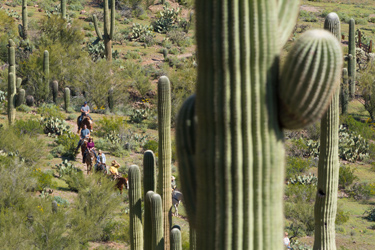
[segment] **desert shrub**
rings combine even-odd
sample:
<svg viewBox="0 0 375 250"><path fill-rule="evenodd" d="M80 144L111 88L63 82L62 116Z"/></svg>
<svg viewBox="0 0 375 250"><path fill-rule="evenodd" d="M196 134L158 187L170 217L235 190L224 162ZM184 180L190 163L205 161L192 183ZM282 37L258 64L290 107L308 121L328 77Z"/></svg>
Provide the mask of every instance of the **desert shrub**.
<svg viewBox="0 0 375 250"><path fill-rule="evenodd" d="M313 248L304 243L298 241L293 239L290 243L291 249L296 250L312 250Z"/></svg>
<svg viewBox="0 0 375 250"><path fill-rule="evenodd" d="M79 136L77 134L71 133L66 133L68 134L64 134L57 137L55 141L57 145L63 146L63 151L62 149L61 156L69 157L67 158L71 159L75 159L77 152L75 151L77 144L79 140Z"/></svg>
<svg viewBox="0 0 375 250"><path fill-rule="evenodd" d="M182 45L183 47L186 42L187 36L185 32L178 30L172 30L167 33L167 36L171 42L181 47Z"/></svg>
<svg viewBox="0 0 375 250"><path fill-rule="evenodd" d="M356 200L367 200L374 196L375 194L375 184L373 183L355 183L354 185L346 188L345 191L348 195Z"/></svg>
<svg viewBox="0 0 375 250"><path fill-rule="evenodd" d="M354 174L356 170L356 168L352 168L349 166L340 166L339 173L339 186L344 187L351 185L354 181L358 180L358 177Z"/></svg>
<svg viewBox="0 0 375 250"><path fill-rule="evenodd" d="M364 123L360 121L358 121L351 116L343 116L341 122L346 126L347 126L350 131L353 131L359 134L363 137L368 140L373 139L375 139L374 132L369 125L371 124Z"/></svg>
<svg viewBox="0 0 375 250"><path fill-rule="evenodd" d="M128 50L126 54L124 56L125 59L140 59L141 57L139 53L135 51L130 51Z"/></svg>
<svg viewBox="0 0 375 250"><path fill-rule="evenodd" d="M350 216L350 212L346 212L340 208L338 206L337 210L335 222L336 225L341 225L345 223L349 220Z"/></svg>
<svg viewBox="0 0 375 250"><path fill-rule="evenodd" d="M69 10L75 11L79 11L83 10L83 5L82 7L81 3L76 3L78 4L70 4L68 7Z"/></svg>
<svg viewBox="0 0 375 250"><path fill-rule="evenodd" d="M159 152L158 151L158 142L154 140L151 140L147 141L143 146L143 148L146 152L146 150L150 150L154 152L155 153Z"/></svg>
<svg viewBox="0 0 375 250"><path fill-rule="evenodd" d="M120 157L129 156L129 151L125 150L123 146L121 144L117 143L116 144L112 144L109 150L112 155L116 157Z"/></svg>
<svg viewBox="0 0 375 250"><path fill-rule="evenodd" d="M313 205L315 201L316 191L316 186L312 185L287 185L285 190L285 194L287 198L284 206L285 212L285 217L290 220L291 220L295 231L299 231L300 236L311 235L314 231L314 207Z"/></svg>
<svg viewBox="0 0 375 250"><path fill-rule="evenodd" d="M300 13L300 18L306 22L317 22L318 20L316 16L315 17L314 13L303 10L301 10Z"/></svg>
<svg viewBox="0 0 375 250"><path fill-rule="evenodd" d="M297 139L286 140L286 149L287 155L291 157L295 157L308 156L309 154L308 146L305 144L307 144L305 139L301 138Z"/></svg>
<svg viewBox="0 0 375 250"><path fill-rule="evenodd" d="M33 171L32 175L35 179L36 177L37 182L34 188L39 191L41 191L46 188L53 188L56 186L56 182L54 181L53 180L53 175L50 173L41 171L41 169L39 168L35 168Z"/></svg>
<svg viewBox="0 0 375 250"><path fill-rule="evenodd" d="M21 105L17 107L17 111L19 111L27 113L31 111L31 108L24 104Z"/></svg>
<svg viewBox="0 0 375 250"><path fill-rule="evenodd" d="M99 137L102 137L112 132L118 133L119 132L121 128L126 127L126 122L122 117L118 116L104 116L104 117L97 121L96 124L98 126L97 131Z"/></svg>
<svg viewBox="0 0 375 250"><path fill-rule="evenodd" d="M65 115L60 111L59 107L53 104L43 104L37 109L37 113L46 118L53 118L51 117L57 118L61 120L63 120L65 119Z"/></svg>
<svg viewBox="0 0 375 250"><path fill-rule="evenodd" d="M300 174L305 172L309 169L314 166L316 166L316 162L312 159L308 159L299 157L287 157L286 172L286 179L288 180L293 177Z"/></svg>
<svg viewBox="0 0 375 250"><path fill-rule="evenodd" d="M101 59L104 59L105 57L105 46L103 41L99 41L99 42L95 44L89 43L87 47L87 50L93 61L95 62ZM112 50L112 58L115 59L119 58L119 55L117 50Z"/></svg>
<svg viewBox="0 0 375 250"><path fill-rule="evenodd" d="M70 203L65 199L64 199L59 196L55 196L54 195L53 200L56 201L59 206L68 207Z"/></svg>
<svg viewBox="0 0 375 250"><path fill-rule="evenodd" d="M364 214L366 219L370 221L375 222L375 207L372 208L368 210L366 210Z"/></svg>
<svg viewBox="0 0 375 250"><path fill-rule="evenodd" d="M43 128L38 120L34 119L30 119L26 120L16 120L13 127L17 133L23 134L27 134L33 136L37 135L38 134L42 134L43 132Z"/></svg>

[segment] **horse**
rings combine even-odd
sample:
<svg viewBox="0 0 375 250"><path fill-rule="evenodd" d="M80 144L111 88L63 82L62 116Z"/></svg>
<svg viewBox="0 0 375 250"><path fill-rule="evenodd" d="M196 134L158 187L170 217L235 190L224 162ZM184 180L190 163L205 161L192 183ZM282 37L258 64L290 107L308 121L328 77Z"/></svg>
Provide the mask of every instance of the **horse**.
<svg viewBox="0 0 375 250"><path fill-rule="evenodd" d="M123 177L119 177L118 179L117 177L117 181L115 187L116 188L120 190L120 194L122 194L123 187L125 186L126 189L130 189L129 188L128 178Z"/></svg>
<svg viewBox="0 0 375 250"><path fill-rule="evenodd" d="M89 175L91 171L95 161L96 164L96 159L95 155L93 151L91 151L86 153L84 161L85 161L87 168L87 175Z"/></svg>
<svg viewBox="0 0 375 250"><path fill-rule="evenodd" d="M80 116L78 116L77 120L77 124L78 130L77 132L79 135L81 128L82 130L85 124L89 130L92 131L93 127L93 123L89 116L84 115L82 118L82 120L80 124L79 122Z"/></svg>
<svg viewBox="0 0 375 250"><path fill-rule="evenodd" d="M81 149L82 159L85 160L84 157L84 152L86 151L87 147L88 139L84 139L82 145L81 144Z"/></svg>
<svg viewBox="0 0 375 250"><path fill-rule="evenodd" d="M175 189L173 189L172 194L172 204L175 209L175 216L178 216L178 206L183 199L183 194L179 191L178 191Z"/></svg>
<svg viewBox="0 0 375 250"><path fill-rule="evenodd" d="M97 163L96 166L96 172L104 172L102 173L106 175L107 173L107 169L105 163Z"/></svg>

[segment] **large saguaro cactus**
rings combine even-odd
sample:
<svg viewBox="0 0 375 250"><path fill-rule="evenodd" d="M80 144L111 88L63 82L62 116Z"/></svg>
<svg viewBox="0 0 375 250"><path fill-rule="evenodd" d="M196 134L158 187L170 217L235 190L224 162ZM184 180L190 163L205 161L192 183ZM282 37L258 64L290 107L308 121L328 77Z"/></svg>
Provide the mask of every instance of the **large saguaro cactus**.
<svg viewBox="0 0 375 250"><path fill-rule="evenodd" d="M196 179L196 197L192 199L196 207L193 224L196 229L197 241L197 249L281 249L283 230L283 201L284 153L282 128L299 128L312 123L322 116L329 104L331 96L338 87L336 80L339 78L342 64L342 52L339 43L332 34L323 30L309 31L296 41L279 75L279 58L281 48L288 38L294 26L298 13L298 0L224 0L219 2L214 0L197 1L196 6L198 65L198 74L195 113L197 124L195 132L195 155L182 157L188 162L179 164L180 169L186 167L195 168L195 176L191 177ZM189 146L177 143L178 155L189 154ZM194 196L183 192L186 197ZM182 190L191 191L188 186ZM187 112L183 108L180 113ZM184 126L184 122L176 127ZM187 133L192 132L189 127Z"/></svg>
<svg viewBox="0 0 375 250"><path fill-rule="evenodd" d="M112 40L114 35L115 29L115 1L111 1L111 21L110 18L109 13L108 0L104 0L104 35L101 33L98 25L98 21L96 15L93 15L94 24L97 36L99 40L104 40L105 49L105 53L107 61L112 61Z"/></svg>
<svg viewBox="0 0 375 250"><path fill-rule="evenodd" d="M68 112L68 110L70 106L70 90L69 88L65 88L64 91L64 107L66 112Z"/></svg>
<svg viewBox="0 0 375 250"><path fill-rule="evenodd" d="M355 31L355 21L354 19L350 19L349 24L349 36L348 53L349 51L348 60L348 69L349 85L349 89L350 97L353 98L355 97L355 88L356 68L356 52Z"/></svg>
<svg viewBox="0 0 375 250"><path fill-rule="evenodd" d="M27 4L27 0L22 0L22 26L20 23L18 27L20 38L21 36L23 40L27 40L28 36L28 21Z"/></svg>
<svg viewBox="0 0 375 250"><path fill-rule="evenodd" d="M341 98L340 96L341 102L342 115L343 114L347 114L348 110L349 94L348 76L348 72L346 68L345 67L342 71L342 77L343 81L341 87L341 92L340 90Z"/></svg>
<svg viewBox="0 0 375 250"><path fill-rule="evenodd" d="M147 150L144 154L143 163L143 171L144 175L143 182L143 188L145 204L144 219L144 250L152 250L152 240L151 242L152 235L151 210L145 207L147 206L146 202L151 198L149 191L156 192L156 177L155 158L154 154L151 150Z"/></svg>
<svg viewBox="0 0 375 250"><path fill-rule="evenodd" d="M163 216L162 197L158 194L154 193L151 197L151 207L152 229L152 249L155 250L164 250L165 241L164 237Z"/></svg>
<svg viewBox="0 0 375 250"><path fill-rule="evenodd" d="M52 83L52 89L53 97L53 101L56 105L57 104L58 90L58 81L54 80Z"/></svg>
<svg viewBox="0 0 375 250"><path fill-rule="evenodd" d="M171 131L171 104L170 81L166 76L159 77L158 86L158 134L159 138L158 155L158 165L159 169L158 180L158 192L161 196L163 201L163 217L165 250L169 250L170 242L169 238L171 226L170 227L171 219L171 209L172 205L171 186L171 139L170 135Z"/></svg>
<svg viewBox="0 0 375 250"><path fill-rule="evenodd" d="M60 2L61 8L61 17L62 19L66 19L66 0L61 0L61 4Z"/></svg>
<svg viewBox="0 0 375 250"><path fill-rule="evenodd" d="M44 81L46 93L45 94L45 100L47 100L49 96L49 87L50 89L49 82L49 53L46 49L44 52L43 65Z"/></svg>
<svg viewBox="0 0 375 250"><path fill-rule="evenodd" d="M327 111L323 116L321 122L320 145L320 151L318 169L318 178L317 191L314 214L315 216L315 230L314 249L319 250L336 250L335 233L335 223L337 207L337 199L339 172L338 141L339 119L339 91L333 95L332 101ZM341 36L340 19L336 13L331 13L325 18L324 28L334 34L338 41L341 41ZM334 80L339 81L339 79Z"/></svg>
<svg viewBox="0 0 375 250"><path fill-rule="evenodd" d="M152 250L153 248L153 229L152 214L151 199L154 194L154 191L147 191L147 192L144 190L145 195L144 200L144 235L144 250Z"/></svg>
<svg viewBox="0 0 375 250"><path fill-rule="evenodd" d="M182 250L182 243L181 236L181 232L178 228L174 228L171 230L171 234L170 238L171 242L170 241L171 248L169 249L174 250Z"/></svg>
<svg viewBox="0 0 375 250"><path fill-rule="evenodd" d="M129 177L129 196L130 218L130 244L132 250L143 250L143 240L142 217L142 208L141 201L142 203L141 194L141 174L138 166L134 165L129 168L128 179Z"/></svg>
<svg viewBox="0 0 375 250"><path fill-rule="evenodd" d="M15 119L16 114L15 105L16 85L16 73L15 52L15 43L10 39L9 38L8 59L9 66L8 71L8 111L8 121L10 125L12 125Z"/></svg>

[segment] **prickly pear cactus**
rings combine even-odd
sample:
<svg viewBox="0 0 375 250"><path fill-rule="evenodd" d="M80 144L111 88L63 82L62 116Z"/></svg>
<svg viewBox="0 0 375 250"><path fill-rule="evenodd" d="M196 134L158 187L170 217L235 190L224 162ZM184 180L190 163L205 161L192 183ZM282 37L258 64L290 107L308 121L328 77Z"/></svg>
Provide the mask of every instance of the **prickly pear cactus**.
<svg viewBox="0 0 375 250"><path fill-rule="evenodd" d="M129 177L129 196L130 218L130 244L132 250L143 250L143 240L142 217L142 208L141 203L142 205L141 192L141 174L138 166L134 165L129 168L128 179Z"/></svg>
<svg viewBox="0 0 375 250"><path fill-rule="evenodd" d="M283 128L301 128L319 119L329 105L329 99L337 88L342 64L342 52L339 42L327 31L310 31L297 40L288 57L287 62L279 75L279 59L281 47L288 39L297 19L299 2L294 0L239 0L218 2L213 0L195 1L196 6L196 30L198 57L198 74L195 113L197 121L195 133L195 155L182 158L188 162L182 163L179 157L179 168L195 168L195 177L196 188L184 188L189 191L200 190L194 199L196 208L193 224L195 224L197 239L197 249L281 249L283 230L283 191L284 165ZM178 155L189 154L189 146L177 144ZM188 197L195 195L183 193ZM182 108L181 113L188 112ZM191 158L194 164L190 164Z"/></svg>
<svg viewBox="0 0 375 250"><path fill-rule="evenodd" d="M318 180L314 214L315 221L314 250L336 250L335 233L335 223L337 207L337 198L339 174L339 158L338 151L339 129L339 92L333 94L331 105L323 116L321 122L320 145L320 151L318 167ZM329 13L325 19L324 28L332 33L336 37L337 41L341 42L341 34L340 19L336 13ZM335 79L336 83L341 79Z"/></svg>
<svg viewBox="0 0 375 250"><path fill-rule="evenodd" d="M158 86L158 134L159 138L158 155L158 165L159 169L158 178L158 193L161 194L163 205L164 244L166 250L169 250L170 241L169 237L171 228L170 224L171 220L171 209L172 205L171 186L171 131L171 104L170 81L166 76L159 77Z"/></svg>

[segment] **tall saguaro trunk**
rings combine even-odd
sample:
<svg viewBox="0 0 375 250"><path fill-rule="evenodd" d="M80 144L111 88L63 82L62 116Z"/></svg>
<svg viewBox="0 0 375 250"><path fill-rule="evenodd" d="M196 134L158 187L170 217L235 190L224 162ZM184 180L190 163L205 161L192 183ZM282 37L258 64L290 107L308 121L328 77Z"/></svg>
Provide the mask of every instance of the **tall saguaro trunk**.
<svg viewBox="0 0 375 250"><path fill-rule="evenodd" d="M105 49L105 53L107 61L112 61L112 42L114 34L115 24L115 1L111 1L111 14L109 14L109 9L108 0L104 0L104 35L102 35L99 28L98 23L97 17L94 15L93 17L95 29L97 34L98 40L102 40L104 41Z"/></svg>
<svg viewBox="0 0 375 250"><path fill-rule="evenodd" d="M287 61L279 75L279 58L281 48L288 39L297 19L299 2L294 0L196 0L196 30L198 57L198 77L194 119L190 116L191 105L183 105L177 120L176 137L180 171L186 173L190 171L181 168L194 168L193 181L182 182L184 194L195 203L188 211L189 220L196 229L197 249L257 249L281 249L283 230L283 201L284 153L282 128L297 129L312 123L323 115L330 102L330 98L338 86L334 84L340 75L342 63L342 54L339 42L327 31L309 31L297 41L288 56ZM194 151L190 146L187 134L192 134L195 139ZM192 120L197 120L196 130L192 131ZM191 187L192 183L196 183L196 187ZM186 129L185 134L179 130Z"/></svg>
<svg viewBox="0 0 375 250"><path fill-rule="evenodd" d="M171 213L172 202L171 189L171 128L171 99L170 80L165 76L159 77L158 86L158 130L159 142L158 151L158 165L159 169L158 178L158 193L161 194L162 199L163 215L164 239L164 249L169 250L170 248Z"/></svg>
<svg viewBox="0 0 375 250"><path fill-rule="evenodd" d="M20 36L21 36L23 40L27 40L28 36L28 21L27 4L27 0L22 0L22 25L19 29Z"/></svg>
<svg viewBox="0 0 375 250"><path fill-rule="evenodd" d="M354 19L350 19L349 24L349 39L348 50L349 54L348 59L348 67L349 85L349 89L350 97L353 98L355 97L355 88L356 68L356 53L355 32L355 21Z"/></svg>
<svg viewBox="0 0 375 250"><path fill-rule="evenodd" d="M318 180L317 191L314 214L315 216L315 227L314 250L336 250L335 233L335 223L337 207L337 199L339 172L338 141L339 119L339 91L333 95L332 101L326 113L323 117L321 121L320 150L318 169ZM329 31L341 42L341 34L340 19L336 13L331 13L325 18L324 28Z"/></svg>
<svg viewBox="0 0 375 250"><path fill-rule="evenodd" d="M66 19L66 0L61 0L60 6L61 8L61 17L62 19Z"/></svg>
<svg viewBox="0 0 375 250"><path fill-rule="evenodd" d="M16 73L15 52L15 43L10 39L9 38L8 59L9 66L8 71L8 119L9 125L12 125L14 122L16 114L15 106L16 90Z"/></svg>
<svg viewBox="0 0 375 250"><path fill-rule="evenodd" d="M132 165L129 169L128 175L129 181L129 196L130 218L130 240L131 250L143 250L143 238L142 217L142 206L141 201L142 203L141 192L141 174L139 169L137 165Z"/></svg>

